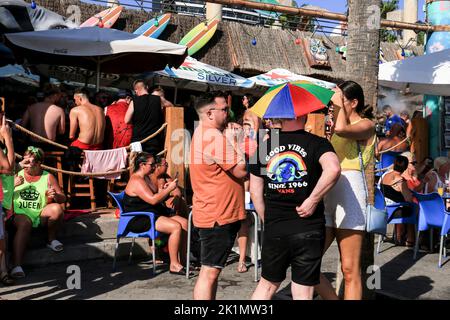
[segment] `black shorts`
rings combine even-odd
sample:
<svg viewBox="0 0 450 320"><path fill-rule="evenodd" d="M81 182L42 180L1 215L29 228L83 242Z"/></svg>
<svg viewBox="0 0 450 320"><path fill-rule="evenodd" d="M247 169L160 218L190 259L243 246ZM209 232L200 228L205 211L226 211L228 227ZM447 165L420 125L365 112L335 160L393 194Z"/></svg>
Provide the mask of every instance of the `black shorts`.
<svg viewBox="0 0 450 320"><path fill-rule="evenodd" d="M262 260L262 272L261 276L265 279L272 282L282 282L286 277L286 272L290 264L292 273L292 280L294 283L306 286L313 286L320 283L320 275L321 263L324 246L324 231L320 230L277 237L264 236L261 256Z"/></svg>
<svg viewBox="0 0 450 320"><path fill-rule="evenodd" d="M216 224L213 228L198 228L200 240L200 260L202 265L220 269L224 268L225 264L233 246L238 232L240 228L241 222L239 221L233 223L220 226Z"/></svg>

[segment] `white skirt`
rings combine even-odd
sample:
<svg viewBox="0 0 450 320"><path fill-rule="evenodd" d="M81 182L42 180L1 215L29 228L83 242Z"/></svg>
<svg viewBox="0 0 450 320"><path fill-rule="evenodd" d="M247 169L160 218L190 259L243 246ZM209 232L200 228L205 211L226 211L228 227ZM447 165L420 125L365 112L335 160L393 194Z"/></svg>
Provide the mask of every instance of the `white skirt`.
<svg viewBox="0 0 450 320"><path fill-rule="evenodd" d="M326 226L339 229L344 229L364 231L366 224L366 197L363 178L361 171L350 170L348 171L342 171L341 175L336 184L326 195L324 198L325 212Z"/></svg>

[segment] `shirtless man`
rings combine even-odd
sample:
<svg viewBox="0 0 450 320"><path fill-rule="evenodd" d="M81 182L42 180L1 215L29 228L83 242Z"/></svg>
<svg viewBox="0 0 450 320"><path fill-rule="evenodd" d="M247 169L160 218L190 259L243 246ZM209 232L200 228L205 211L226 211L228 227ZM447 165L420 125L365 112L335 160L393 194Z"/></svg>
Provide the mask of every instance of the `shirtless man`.
<svg viewBox="0 0 450 320"><path fill-rule="evenodd" d="M65 131L65 114L63 109L57 105L57 104L61 97L62 93L57 87L50 87L44 91L45 97L44 101L35 103L29 106L23 115L22 124L24 127L28 128L35 133L52 141L55 141L58 134L62 135ZM42 142L34 138L31 138L34 144ZM47 144L46 146L51 146Z"/></svg>
<svg viewBox="0 0 450 320"><path fill-rule="evenodd" d="M105 117L103 109L89 102L88 92L83 88L75 90L74 95L74 99L76 106L70 112L70 134L69 136L70 140L74 140L71 145L72 146L77 147L83 150L101 150L104 138L105 121ZM78 127L79 129L79 136L75 141L75 137Z"/></svg>
<svg viewBox="0 0 450 320"><path fill-rule="evenodd" d="M169 107L174 107L173 103L172 103L165 98L165 94L164 89L159 86L156 87L152 89L152 95L160 96L161 100L161 105L162 109Z"/></svg>

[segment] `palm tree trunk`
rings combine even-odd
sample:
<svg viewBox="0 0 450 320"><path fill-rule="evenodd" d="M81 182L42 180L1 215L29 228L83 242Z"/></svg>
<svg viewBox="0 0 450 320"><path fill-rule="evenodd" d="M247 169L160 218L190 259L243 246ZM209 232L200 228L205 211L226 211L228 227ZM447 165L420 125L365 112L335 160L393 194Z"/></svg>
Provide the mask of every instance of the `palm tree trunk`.
<svg viewBox="0 0 450 320"><path fill-rule="evenodd" d="M348 0L348 26L347 63L346 67L347 75L347 79L352 80L358 83L363 87L365 96L365 103L370 105L376 110L377 106L378 84L378 54L380 46L380 0ZM363 288L363 299L373 299L375 295L374 290L367 289L367 278L371 275L366 272L368 267L374 264L374 238L372 234L367 234L364 242L361 256ZM374 179L373 164L368 166L369 170L366 170L366 174L369 193L369 201L373 204L374 187ZM336 288L342 288L342 275L340 265L339 265L336 280Z"/></svg>

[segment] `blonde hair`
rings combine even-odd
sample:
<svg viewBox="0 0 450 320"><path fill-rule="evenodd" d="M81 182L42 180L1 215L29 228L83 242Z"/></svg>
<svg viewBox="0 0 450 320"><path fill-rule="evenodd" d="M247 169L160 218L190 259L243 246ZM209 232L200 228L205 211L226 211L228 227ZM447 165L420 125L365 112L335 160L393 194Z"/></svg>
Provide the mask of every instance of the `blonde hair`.
<svg viewBox="0 0 450 320"><path fill-rule="evenodd" d="M450 162L450 159L448 157L442 156L443 157L439 157L435 158L434 162L434 166L435 170L439 171L440 168L444 165L445 165Z"/></svg>

